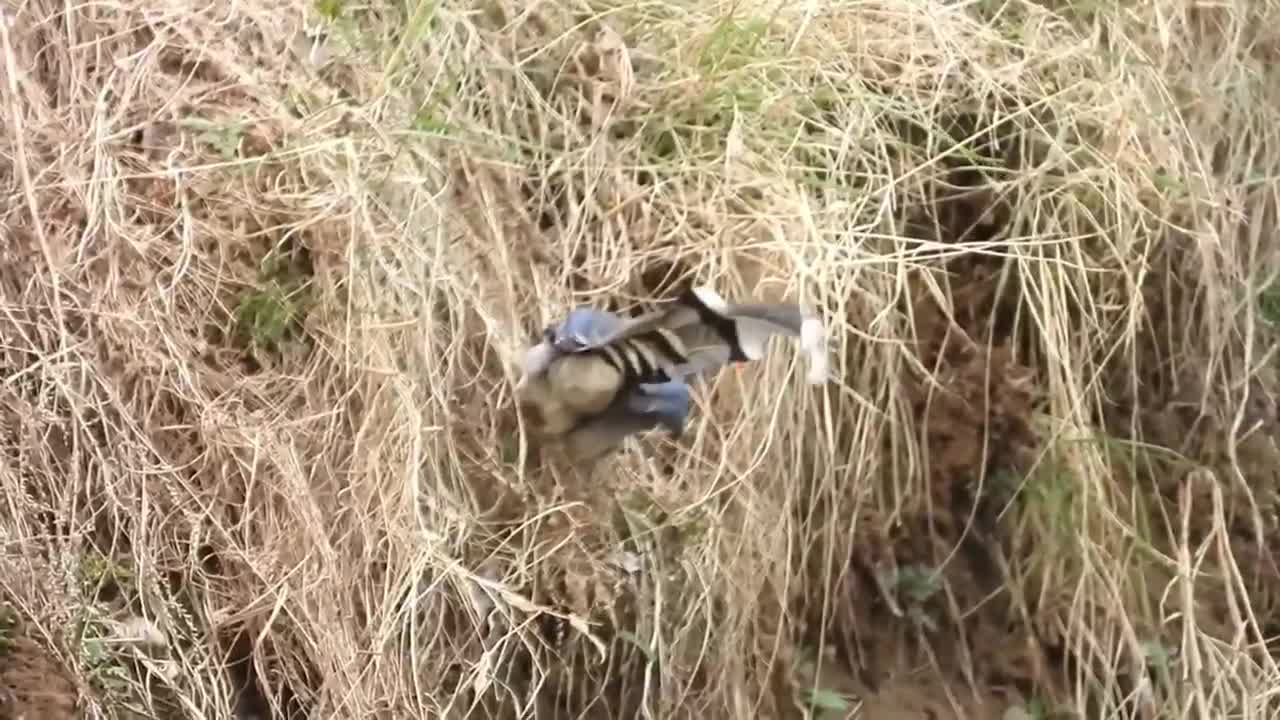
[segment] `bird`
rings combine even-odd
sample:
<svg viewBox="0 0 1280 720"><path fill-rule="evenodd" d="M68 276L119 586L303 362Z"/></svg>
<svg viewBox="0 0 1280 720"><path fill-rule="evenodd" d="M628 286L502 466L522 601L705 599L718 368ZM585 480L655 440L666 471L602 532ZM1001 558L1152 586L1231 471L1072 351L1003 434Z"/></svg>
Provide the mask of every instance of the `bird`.
<svg viewBox="0 0 1280 720"><path fill-rule="evenodd" d="M616 333L626 322L614 313L585 306L573 309L558 326L550 326L544 332L544 341L526 353L526 368L548 367L549 372L527 371L517 386L522 405L534 421L535 431L543 436L566 436L573 430L581 430L584 438L601 438L607 435L627 435L664 425L674 436L682 432L691 402L689 386L680 379L626 384L614 367L594 356L563 354L564 362L544 363L536 358L543 352L557 353L556 347L564 347L567 337L601 339Z"/></svg>
<svg viewBox="0 0 1280 720"><path fill-rule="evenodd" d="M784 303L728 303L711 287L688 288L663 308L629 319L584 305L573 308L561 323L544 328L540 342L525 351L522 376L515 388L522 406L534 420L535 434L562 439L570 455L581 459L598 458L618 446L627 436L663 426L673 438L682 434L691 406L689 380L730 363L744 363L762 358L767 340L777 334L799 337L810 359L809 383L825 382L827 369L822 323L806 306Z"/></svg>

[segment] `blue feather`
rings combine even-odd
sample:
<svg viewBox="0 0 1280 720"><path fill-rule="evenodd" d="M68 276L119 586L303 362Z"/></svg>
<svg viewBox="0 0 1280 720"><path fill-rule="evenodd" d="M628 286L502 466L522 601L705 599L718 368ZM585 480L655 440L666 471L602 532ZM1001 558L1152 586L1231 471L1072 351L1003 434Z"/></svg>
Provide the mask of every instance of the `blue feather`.
<svg viewBox="0 0 1280 720"><path fill-rule="evenodd" d="M665 383L640 385L624 399L629 411L646 418L652 418L653 423L650 428L660 425L664 427L674 436L678 436L683 432L691 407L691 395L689 386L680 380L673 380Z"/></svg>
<svg viewBox="0 0 1280 720"><path fill-rule="evenodd" d="M575 352L598 342L617 331L623 324L622 319L613 313L586 306L579 306L571 310L557 328L553 330L552 344L558 352Z"/></svg>

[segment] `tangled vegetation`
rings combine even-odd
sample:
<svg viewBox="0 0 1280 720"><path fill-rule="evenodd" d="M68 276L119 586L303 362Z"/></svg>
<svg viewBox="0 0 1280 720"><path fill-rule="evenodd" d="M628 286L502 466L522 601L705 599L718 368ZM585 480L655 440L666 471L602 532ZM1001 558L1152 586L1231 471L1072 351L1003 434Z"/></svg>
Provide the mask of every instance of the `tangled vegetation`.
<svg viewBox="0 0 1280 720"><path fill-rule="evenodd" d="M1280 169L1280 9L1273 4L1049 0L732 2L578 0L566 3L313 1L70 3L30 0L0 11L0 718L524 717L529 718L1265 718L1280 714L1280 453L1276 402ZM538 457L512 404L513 360L539 329L579 302L630 310L695 280L731 298L803 299L825 314L836 379L810 388L789 349L696 387L696 417L683 439L644 436L588 477Z"/></svg>

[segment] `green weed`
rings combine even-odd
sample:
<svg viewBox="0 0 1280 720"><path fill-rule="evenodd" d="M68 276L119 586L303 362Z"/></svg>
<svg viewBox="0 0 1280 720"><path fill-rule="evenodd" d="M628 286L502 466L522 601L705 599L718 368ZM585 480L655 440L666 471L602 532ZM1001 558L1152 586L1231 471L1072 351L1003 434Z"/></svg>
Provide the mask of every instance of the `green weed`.
<svg viewBox="0 0 1280 720"><path fill-rule="evenodd" d="M273 352L279 349L282 343L294 337L300 328L305 312L304 300L305 280L289 270L278 255L271 253L263 261L260 267L256 286L246 291L240 298L235 311L237 330L241 337L247 340L252 349Z"/></svg>
<svg viewBox="0 0 1280 720"><path fill-rule="evenodd" d="M1258 309L1263 321L1280 328L1280 280L1275 280L1266 286L1258 296Z"/></svg>
<svg viewBox="0 0 1280 720"><path fill-rule="evenodd" d="M213 148L222 159L229 161L236 158L245 133L245 123L238 121L232 121L216 122L198 118L186 118L179 122L180 126L196 132L196 139Z"/></svg>
<svg viewBox="0 0 1280 720"><path fill-rule="evenodd" d="M19 624L19 616L17 610L11 605L6 603L0 606L0 657L2 657L12 649L15 638L14 636Z"/></svg>

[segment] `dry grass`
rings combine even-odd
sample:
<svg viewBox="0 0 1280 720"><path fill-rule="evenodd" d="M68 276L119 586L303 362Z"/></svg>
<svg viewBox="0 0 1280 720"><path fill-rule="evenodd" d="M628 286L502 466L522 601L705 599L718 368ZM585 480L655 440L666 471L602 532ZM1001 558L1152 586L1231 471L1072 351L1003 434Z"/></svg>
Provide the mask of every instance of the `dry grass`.
<svg viewBox="0 0 1280 720"><path fill-rule="evenodd" d="M0 488L0 599L15 620L0 627L0 717L71 717L69 697L85 717L540 717L748 718L1273 717L1279 712L1280 486L1276 412L1274 286L1280 158L1280 9L1271 3L902 2L393 3L290 2L75 4L33 0L6 8L0 33ZM536 461L511 407L509 361L537 329L578 301L628 308L695 277L731 297L804 298L827 312L840 378L822 390L803 385L791 351L699 389L697 419L678 446L653 435L585 478Z"/></svg>

